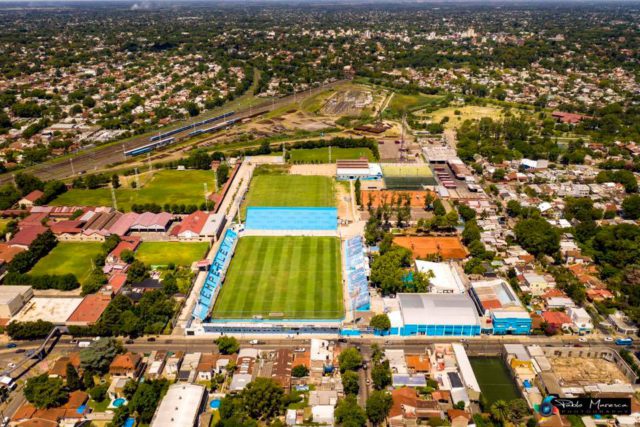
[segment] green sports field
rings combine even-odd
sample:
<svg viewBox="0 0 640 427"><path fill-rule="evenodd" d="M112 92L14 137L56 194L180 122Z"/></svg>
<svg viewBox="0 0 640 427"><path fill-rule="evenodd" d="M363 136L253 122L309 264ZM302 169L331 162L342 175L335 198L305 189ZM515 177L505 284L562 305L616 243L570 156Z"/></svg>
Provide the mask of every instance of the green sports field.
<svg viewBox="0 0 640 427"><path fill-rule="evenodd" d="M199 206L204 200L204 188L203 183L207 182L209 191L213 191L215 175L213 171L197 170L180 171L176 170L161 170L153 172L152 177L148 174L140 175L141 188L137 189L123 186L115 191L119 210L129 211L133 204L155 203L162 206L166 203L175 204L195 205ZM112 206L111 192L109 188L89 189L73 189L61 195L50 203L51 205L66 206Z"/></svg>
<svg viewBox="0 0 640 427"><path fill-rule="evenodd" d="M323 176L311 176L280 174L282 175L258 175L253 178L242 209L243 216L247 206L290 207L336 207L334 183L331 178Z"/></svg>
<svg viewBox="0 0 640 427"><path fill-rule="evenodd" d="M93 260L98 254L102 252L102 242L60 242L52 251L39 261L28 273L34 276L40 276L45 274L54 275L74 274L82 285L88 278L93 268Z"/></svg>
<svg viewBox="0 0 640 427"><path fill-rule="evenodd" d="M306 149L295 149L290 152L290 162L295 163L335 163L336 160L347 160L365 158L371 161L375 160L370 148L350 148L332 147L331 152L331 159L329 159L329 151L328 147L320 147L322 148Z"/></svg>
<svg viewBox="0 0 640 427"><path fill-rule="evenodd" d="M137 250L135 254L136 259L140 260L145 264L151 266L165 266L171 264L188 267L195 261L203 259L208 248L208 243L204 242L143 242Z"/></svg>
<svg viewBox="0 0 640 427"><path fill-rule="evenodd" d="M340 246L339 239L331 237L262 237L246 236L239 240L234 256L213 310L213 318L249 319L257 315L267 318L310 319L335 319L342 318L344 314L342 291Z"/></svg>

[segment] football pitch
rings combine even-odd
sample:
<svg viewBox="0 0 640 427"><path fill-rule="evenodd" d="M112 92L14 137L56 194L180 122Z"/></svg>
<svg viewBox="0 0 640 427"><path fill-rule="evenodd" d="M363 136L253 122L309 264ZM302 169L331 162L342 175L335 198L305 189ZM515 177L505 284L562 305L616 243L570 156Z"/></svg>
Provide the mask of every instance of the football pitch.
<svg viewBox="0 0 640 427"><path fill-rule="evenodd" d="M342 291L340 241L332 237L266 237L248 236L240 239L230 266L214 307L212 317L216 319L250 319L256 316L273 319L340 319L344 314Z"/></svg>
<svg viewBox="0 0 640 427"><path fill-rule="evenodd" d="M242 216L246 216L246 206L271 207L336 207L334 183L331 178L323 176L289 175L258 175L253 178L242 208Z"/></svg>

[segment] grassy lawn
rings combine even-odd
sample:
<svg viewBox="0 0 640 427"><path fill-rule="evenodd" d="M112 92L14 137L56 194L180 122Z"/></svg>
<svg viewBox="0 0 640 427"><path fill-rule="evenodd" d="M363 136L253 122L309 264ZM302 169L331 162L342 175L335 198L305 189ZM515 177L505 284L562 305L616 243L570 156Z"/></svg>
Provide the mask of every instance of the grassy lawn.
<svg viewBox="0 0 640 427"><path fill-rule="evenodd" d="M213 318L250 318L255 315L269 316L275 314L274 318L319 319L341 318L344 313L341 284L340 245L338 238L326 237L253 237L247 236L240 239L224 283L213 310Z"/></svg>
<svg viewBox="0 0 640 427"><path fill-rule="evenodd" d="M155 203L162 206L166 203L175 204L195 205L199 206L203 201L203 183L207 182L209 191L214 191L214 171L196 170L181 171L175 170L160 170L140 177L141 188L137 189L121 187L115 191L118 209L126 211L130 210L133 204ZM62 206L112 206L111 193L109 187L91 190L79 189L73 189L56 198L51 204Z"/></svg>
<svg viewBox="0 0 640 427"><path fill-rule="evenodd" d="M476 357L470 358L470 362L484 397L492 404L498 400L509 401L521 397L508 371L504 361L498 357Z"/></svg>
<svg viewBox="0 0 640 427"><path fill-rule="evenodd" d="M88 405L94 412L105 412L108 407L110 402L110 398L107 398L102 401L98 402L92 399L89 400Z"/></svg>
<svg viewBox="0 0 640 427"><path fill-rule="evenodd" d="M439 123L444 117L448 117L449 121L444 124L445 129L459 128L465 120L479 120L486 117L496 120L500 120L504 115L503 110L495 107L472 106L457 107L450 107L437 110L430 114L431 120L433 122ZM460 111L459 115L454 114L456 111Z"/></svg>
<svg viewBox="0 0 640 427"><path fill-rule="evenodd" d="M4 236L4 235L6 232L6 227L11 220L10 218L0 218L0 235Z"/></svg>
<svg viewBox="0 0 640 427"><path fill-rule="evenodd" d="M386 111L397 116L401 115L403 111L413 111L437 104L444 98L442 96L421 94L409 95L395 93L390 101Z"/></svg>
<svg viewBox="0 0 640 427"><path fill-rule="evenodd" d="M29 273L35 276L48 274L53 275L74 274L82 285L89 276L93 267L93 260L102 250L102 246L101 242L60 242L54 249L37 263Z"/></svg>
<svg viewBox="0 0 640 427"><path fill-rule="evenodd" d="M373 154L369 148L348 148L332 147L331 152L331 159L329 159L329 147L321 147L323 148L305 149L295 149L290 152L290 161L293 163L333 163L337 160L344 160L357 159L364 157L371 161L375 161Z"/></svg>
<svg viewBox="0 0 640 427"><path fill-rule="evenodd" d="M167 265L171 263L177 266L183 266L188 267L195 261L201 260L205 255L208 248L208 243L204 242L143 242L137 250L135 255L137 259L148 265Z"/></svg>
<svg viewBox="0 0 640 427"><path fill-rule="evenodd" d="M243 216L247 206L290 207L335 207L335 197L334 184L331 178L323 176L281 175L259 175L254 177L242 208Z"/></svg>

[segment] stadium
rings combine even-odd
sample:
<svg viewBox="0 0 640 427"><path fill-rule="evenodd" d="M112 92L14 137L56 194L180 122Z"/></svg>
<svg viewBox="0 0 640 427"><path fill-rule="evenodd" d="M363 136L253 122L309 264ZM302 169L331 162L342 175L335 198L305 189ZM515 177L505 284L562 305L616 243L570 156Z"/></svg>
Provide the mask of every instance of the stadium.
<svg viewBox="0 0 640 427"><path fill-rule="evenodd" d="M259 175L254 178L245 197L244 209L246 220L229 229L223 238L199 296L187 334L226 333L339 333L347 312L369 309L369 296L364 248L360 238L341 241L338 231L338 217L335 199L334 183L329 177L309 176L279 175ZM274 186L291 190L262 193Z"/></svg>

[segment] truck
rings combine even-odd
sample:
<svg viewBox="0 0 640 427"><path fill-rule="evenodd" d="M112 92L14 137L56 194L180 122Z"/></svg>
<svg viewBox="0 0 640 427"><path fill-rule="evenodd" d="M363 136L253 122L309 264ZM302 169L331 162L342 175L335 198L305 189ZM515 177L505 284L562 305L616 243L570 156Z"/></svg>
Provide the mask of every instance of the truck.
<svg viewBox="0 0 640 427"><path fill-rule="evenodd" d="M629 346L633 344L633 340L630 338L617 338L615 341L616 346L617 345L624 346Z"/></svg>

